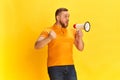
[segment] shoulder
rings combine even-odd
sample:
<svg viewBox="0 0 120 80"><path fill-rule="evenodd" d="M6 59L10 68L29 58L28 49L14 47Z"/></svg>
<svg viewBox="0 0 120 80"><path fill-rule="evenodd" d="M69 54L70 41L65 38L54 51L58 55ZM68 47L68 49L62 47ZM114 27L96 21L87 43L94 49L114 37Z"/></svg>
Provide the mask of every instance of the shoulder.
<svg viewBox="0 0 120 80"><path fill-rule="evenodd" d="M42 31L45 32L50 32L52 29L52 27L47 27Z"/></svg>
<svg viewBox="0 0 120 80"><path fill-rule="evenodd" d="M49 33L52 29L52 27L46 27L40 34L40 36L45 37L47 37Z"/></svg>
<svg viewBox="0 0 120 80"><path fill-rule="evenodd" d="M72 28L68 29L69 31L70 32L74 34L76 33L76 29Z"/></svg>

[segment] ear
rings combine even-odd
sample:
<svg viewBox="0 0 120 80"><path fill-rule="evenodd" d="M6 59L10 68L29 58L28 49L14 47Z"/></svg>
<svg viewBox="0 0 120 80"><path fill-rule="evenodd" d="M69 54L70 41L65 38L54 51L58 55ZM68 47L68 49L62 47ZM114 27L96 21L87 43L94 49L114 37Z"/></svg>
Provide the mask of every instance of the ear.
<svg viewBox="0 0 120 80"><path fill-rule="evenodd" d="M59 21L60 16L58 16L60 15L56 16L57 21Z"/></svg>

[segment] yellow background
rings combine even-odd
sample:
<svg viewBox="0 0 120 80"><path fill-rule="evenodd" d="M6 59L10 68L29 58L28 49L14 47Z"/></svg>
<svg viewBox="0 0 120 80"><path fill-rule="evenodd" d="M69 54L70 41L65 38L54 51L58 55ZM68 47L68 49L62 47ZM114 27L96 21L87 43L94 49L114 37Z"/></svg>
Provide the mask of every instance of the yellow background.
<svg viewBox="0 0 120 80"><path fill-rule="evenodd" d="M86 21L90 21L91 23L91 31L87 33L83 31L84 35L84 37L85 47L83 52L79 52L74 46L74 58L76 70L77 70L78 80L120 80L120 41L120 8L120 0L0 0L0 80L49 80L48 74L47 73L47 69L46 65L47 61L47 45L46 47L41 49L42 50L35 50L34 48L34 44L40 33L43 30L47 27L51 26L55 22L54 13L57 8L61 7L65 7L69 9L70 15L70 21L69 28L70 26L71 28L74 23L83 23Z"/></svg>

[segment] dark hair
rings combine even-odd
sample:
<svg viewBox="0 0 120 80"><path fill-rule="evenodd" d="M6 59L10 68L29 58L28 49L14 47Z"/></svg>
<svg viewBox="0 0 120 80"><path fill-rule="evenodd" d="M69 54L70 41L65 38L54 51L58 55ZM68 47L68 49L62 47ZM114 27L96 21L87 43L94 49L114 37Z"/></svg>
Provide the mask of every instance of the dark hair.
<svg viewBox="0 0 120 80"><path fill-rule="evenodd" d="M66 8L58 8L55 13L55 17L61 13L63 11L68 11L68 9Z"/></svg>

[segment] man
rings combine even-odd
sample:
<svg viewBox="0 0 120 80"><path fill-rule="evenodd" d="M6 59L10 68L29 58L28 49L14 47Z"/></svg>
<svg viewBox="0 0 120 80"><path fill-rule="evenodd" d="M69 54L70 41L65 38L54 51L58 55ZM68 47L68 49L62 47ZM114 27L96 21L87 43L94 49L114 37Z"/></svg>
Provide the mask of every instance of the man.
<svg viewBox="0 0 120 80"><path fill-rule="evenodd" d="M64 8L60 8L58 9L57 9L55 14L56 22L54 25L41 33L39 38L38 39L35 44L35 48L38 49L43 47L48 44L48 72L50 79L51 80L77 80L76 72L75 69L73 61L73 50L72 52L73 44L74 44L78 50L82 51L84 47L84 44L82 38L83 35L81 30L77 30L77 31L73 29L74 30L69 30L67 29L69 20L69 15L70 17L68 10L69 9Z"/></svg>

